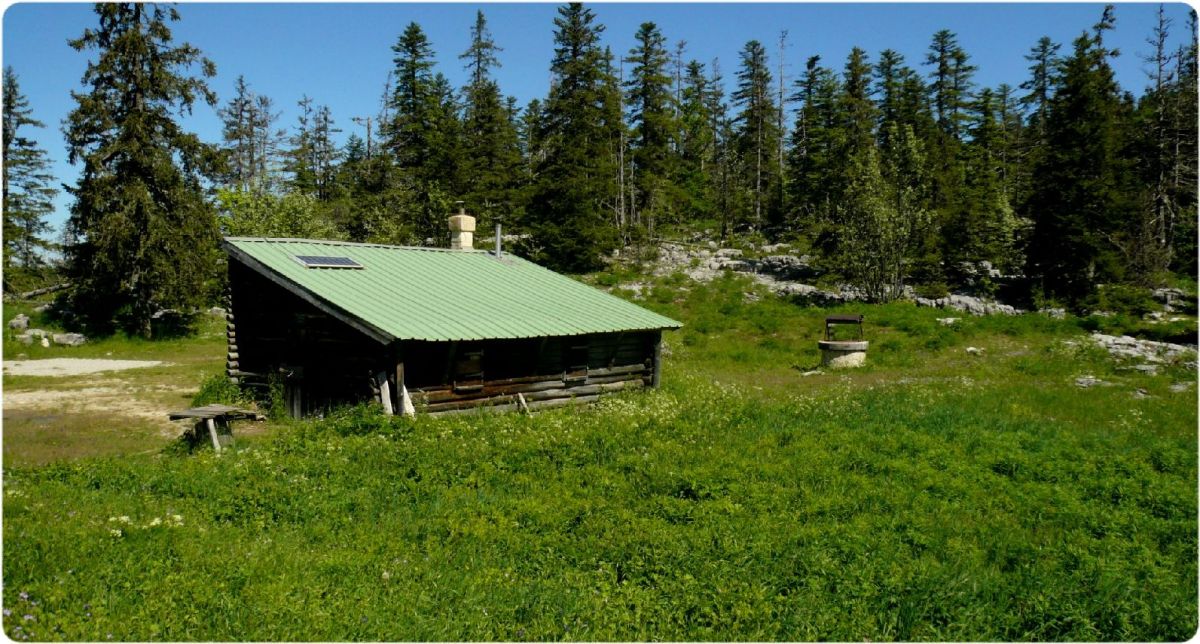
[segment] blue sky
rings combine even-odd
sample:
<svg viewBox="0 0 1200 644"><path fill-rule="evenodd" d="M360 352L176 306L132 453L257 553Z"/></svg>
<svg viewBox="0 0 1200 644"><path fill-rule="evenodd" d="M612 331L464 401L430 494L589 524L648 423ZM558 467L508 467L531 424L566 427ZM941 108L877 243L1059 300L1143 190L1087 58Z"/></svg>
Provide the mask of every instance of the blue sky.
<svg viewBox="0 0 1200 644"><path fill-rule="evenodd" d="M467 46L476 9L484 10L496 43L503 48L495 75L504 93L515 96L522 105L547 93L556 4L459 3L453 4L227 4L185 3L178 6L183 19L172 27L177 41L191 42L216 63L218 76L209 83L223 102L230 97L237 75L244 75L253 89L274 99L283 114L280 123L290 128L296 121L296 101L306 94L330 109L343 135L364 131L350 118L375 115L392 57L391 47L409 21L421 24L437 53L438 68L460 87L466 76L458 56ZM932 34L943 27L954 31L978 70L974 80L980 85L1019 84L1026 79L1028 62L1022 58L1043 34L1070 51L1070 41L1099 19L1102 3L958 4L764 4L599 3L589 5L606 28L603 41L619 55L630 50L639 23L656 21L671 43L687 41L686 57L707 63L718 57L727 82L731 82L745 41L759 39L771 53L773 74L778 68L777 43L781 30L789 31L784 72L794 78L810 55L821 55L823 63L839 70L853 45L867 49L873 61L881 49L892 48L902 53L910 65L924 73L922 62ZM51 155L58 180L72 185L79 171L68 165L60 125L74 105L69 92L76 89L91 53L75 52L65 43L96 23L91 4L22 3L9 6L3 17L3 64L13 66L34 113L48 127L29 131ZM1117 27L1107 41L1123 52L1114 65L1121 87L1140 95L1146 83L1141 55L1151 51L1146 41L1154 24L1158 4L1124 2L1116 7ZM221 126L214 110L202 105L184 119L187 127L209 141L219 141ZM1168 14L1173 20L1172 43L1186 42L1186 4L1166 4ZM62 193L52 223L61 225L70 200Z"/></svg>

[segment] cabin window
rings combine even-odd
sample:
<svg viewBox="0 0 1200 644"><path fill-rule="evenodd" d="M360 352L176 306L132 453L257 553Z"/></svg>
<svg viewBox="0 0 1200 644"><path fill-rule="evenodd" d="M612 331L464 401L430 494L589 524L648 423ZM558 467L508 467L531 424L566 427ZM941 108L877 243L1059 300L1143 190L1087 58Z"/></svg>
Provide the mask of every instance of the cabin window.
<svg viewBox="0 0 1200 644"><path fill-rule="evenodd" d="M589 345L585 339L568 339L564 354L564 381L571 382L585 381L588 377Z"/></svg>
<svg viewBox="0 0 1200 644"><path fill-rule="evenodd" d="M484 377L483 368L483 349L477 345L460 347L454 358L454 375L453 386L455 391L472 391L482 389Z"/></svg>

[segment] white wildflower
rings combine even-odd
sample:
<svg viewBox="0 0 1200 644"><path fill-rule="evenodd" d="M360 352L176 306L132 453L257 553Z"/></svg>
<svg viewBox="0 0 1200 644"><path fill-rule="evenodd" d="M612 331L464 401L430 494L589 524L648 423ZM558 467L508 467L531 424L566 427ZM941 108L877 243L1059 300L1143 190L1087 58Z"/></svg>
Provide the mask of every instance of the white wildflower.
<svg viewBox="0 0 1200 644"><path fill-rule="evenodd" d="M123 531L117 528L113 528L108 531L110 535L115 538L119 538L123 536Z"/></svg>

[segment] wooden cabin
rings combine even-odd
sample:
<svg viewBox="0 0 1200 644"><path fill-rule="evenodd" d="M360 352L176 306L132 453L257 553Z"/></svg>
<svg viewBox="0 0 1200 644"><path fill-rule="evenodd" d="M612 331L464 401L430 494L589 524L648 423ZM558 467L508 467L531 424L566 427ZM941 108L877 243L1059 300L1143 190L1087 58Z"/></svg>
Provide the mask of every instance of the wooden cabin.
<svg viewBox="0 0 1200 644"><path fill-rule="evenodd" d="M228 376L246 386L281 383L290 412L295 417L320 413L334 406L374 399L389 413L460 413L484 406L500 409L533 409L593 400L604 393L659 384L661 331L681 327L679 323L513 255L471 249L470 222L451 220L455 230L453 249L422 248L297 239L226 238L224 245L229 257Z"/></svg>

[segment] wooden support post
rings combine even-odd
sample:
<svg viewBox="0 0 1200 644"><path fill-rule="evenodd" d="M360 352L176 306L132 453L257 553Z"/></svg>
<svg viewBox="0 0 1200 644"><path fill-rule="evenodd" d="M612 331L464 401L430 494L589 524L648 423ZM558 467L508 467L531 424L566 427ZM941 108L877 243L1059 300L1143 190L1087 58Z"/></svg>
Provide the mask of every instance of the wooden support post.
<svg viewBox="0 0 1200 644"><path fill-rule="evenodd" d="M389 384L386 376L380 377L380 400L384 410L385 415L390 416L394 414Z"/></svg>
<svg viewBox="0 0 1200 644"><path fill-rule="evenodd" d="M403 415L407 417L411 417L415 416L415 408L406 386L403 384L400 385L401 399L401 403L400 408Z"/></svg>
<svg viewBox="0 0 1200 644"><path fill-rule="evenodd" d="M214 420L211 418L207 418L205 423L210 435L215 452L220 452L222 448L218 436Z"/></svg>
<svg viewBox="0 0 1200 644"><path fill-rule="evenodd" d="M656 388L660 385L661 371L661 343L662 341L661 332L655 338L654 348L653 365L650 386Z"/></svg>
<svg viewBox="0 0 1200 644"><path fill-rule="evenodd" d="M518 407L521 411L527 414L530 413L529 407L522 393L517 393L517 397Z"/></svg>

